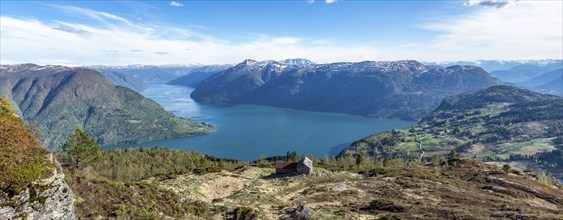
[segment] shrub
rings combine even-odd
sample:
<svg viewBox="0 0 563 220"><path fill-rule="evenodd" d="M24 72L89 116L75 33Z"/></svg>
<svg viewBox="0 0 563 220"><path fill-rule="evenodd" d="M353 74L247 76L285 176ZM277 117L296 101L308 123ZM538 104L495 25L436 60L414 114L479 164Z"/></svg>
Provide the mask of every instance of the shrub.
<svg viewBox="0 0 563 220"><path fill-rule="evenodd" d="M410 206L401 202L386 198L380 198L373 200L367 208L364 209L371 210L376 210L394 212L403 212L407 211L410 207Z"/></svg>
<svg viewBox="0 0 563 220"><path fill-rule="evenodd" d="M539 182L547 186L552 186L553 184L553 179L548 175L544 173L541 173L537 175L537 178Z"/></svg>
<svg viewBox="0 0 563 220"><path fill-rule="evenodd" d="M192 203L186 204L183 206L185 211L199 217L205 217L209 215L209 204L206 203L201 201L197 201Z"/></svg>
<svg viewBox="0 0 563 220"><path fill-rule="evenodd" d="M156 214L138 207L128 202L124 202L126 203L122 203L115 205L114 210L114 214L117 218L118 219L145 219L156 220L159 218Z"/></svg>
<svg viewBox="0 0 563 220"><path fill-rule="evenodd" d="M251 220L258 219L258 215L256 211L254 209L247 207L238 207L234 209L234 220Z"/></svg>
<svg viewBox="0 0 563 220"><path fill-rule="evenodd" d="M49 152L46 148L42 147L29 127L24 125L20 118L16 115L14 110L12 109L8 100L0 97L0 169L3 173L0 176L0 188L11 190L16 193L36 180L49 175L49 170L55 166L47 158Z"/></svg>
<svg viewBox="0 0 563 220"><path fill-rule="evenodd" d="M171 178L182 174L194 172L201 174L216 172L223 170L234 170L244 164L237 160L217 158L190 151L180 150L175 150L167 148L139 148L117 149L102 152L101 161L98 165L94 166L94 170L101 175L112 180L121 181L142 180L151 177L158 177L162 179Z"/></svg>
<svg viewBox="0 0 563 220"><path fill-rule="evenodd" d="M511 170L512 169L510 165L508 164L504 164L503 166L503 170L508 174Z"/></svg>
<svg viewBox="0 0 563 220"><path fill-rule="evenodd" d="M454 160L459 158L459 154L454 150L451 150L449 156L448 155L448 160Z"/></svg>

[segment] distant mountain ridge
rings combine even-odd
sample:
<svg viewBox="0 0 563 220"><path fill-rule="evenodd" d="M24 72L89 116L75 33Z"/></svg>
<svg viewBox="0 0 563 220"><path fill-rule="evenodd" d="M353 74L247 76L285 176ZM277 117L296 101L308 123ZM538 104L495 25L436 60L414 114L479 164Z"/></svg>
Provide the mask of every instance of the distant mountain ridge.
<svg viewBox="0 0 563 220"><path fill-rule="evenodd" d="M109 70L104 70L106 71L101 72L112 84L121 86L129 88L139 92L144 90L149 87L139 79L131 75Z"/></svg>
<svg viewBox="0 0 563 220"><path fill-rule="evenodd" d="M130 89L124 87L112 85L102 74L94 70L59 66L42 66L31 64L0 66L0 96L5 97L13 103L16 110L22 116L24 120L37 126L43 133L42 141L52 150L57 150L72 131L78 127L83 129L96 138L97 142L103 145L109 145L121 143L137 143L153 140L209 133L213 128L209 125L177 117L165 111L161 106Z"/></svg>
<svg viewBox="0 0 563 220"><path fill-rule="evenodd" d="M397 118L411 120L417 120L426 114L440 103L443 98L464 92L479 90L494 85L502 84L500 80L494 78L481 68L472 66L454 66L446 68L430 68L415 60L391 61L367 61L355 63L345 63L294 65L290 65L277 61L257 61L249 59L235 66L215 74L202 82L191 95L197 102L223 104L259 104L315 111L325 111L346 113L381 118Z"/></svg>
<svg viewBox="0 0 563 220"><path fill-rule="evenodd" d="M561 60L553 59L545 59L541 60L486 60L464 61L454 61L432 62L422 62L426 65L432 65L446 67L456 65L467 65L476 66L480 67L489 72L500 70L507 70L519 65L547 65L547 64L559 62Z"/></svg>
<svg viewBox="0 0 563 220"><path fill-rule="evenodd" d="M533 78L545 73L559 69L563 68L563 60L549 60L551 61L540 62L528 63L517 65L509 69L505 70L492 71L491 74L496 77L504 81L514 83L522 83Z"/></svg>
<svg viewBox="0 0 563 220"><path fill-rule="evenodd" d="M206 73L213 72L225 69L232 65L207 65L195 64L193 65L163 65L159 66L153 65L139 65L117 66L104 66L100 65L94 66L86 66L86 68L94 69L103 73L110 72L118 73L134 77L140 80L144 83L163 83L171 81L183 76L193 73L199 72Z"/></svg>
<svg viewBox="0 0 563 220"><path fill-rule="evenodd" d="M558 96L563 96L563 76L559 76L559 77L541 85L535 87L537 88L544 92L551 94L560 95Z"/></svg>
<svg viewBox="0 0 563 220"><path fill-rule="evenodd" d="M563 96L563 68L558 68L560 69L553 70L542 74L526 81L519 83L520 85L538 90L545 93Z"/></svg>

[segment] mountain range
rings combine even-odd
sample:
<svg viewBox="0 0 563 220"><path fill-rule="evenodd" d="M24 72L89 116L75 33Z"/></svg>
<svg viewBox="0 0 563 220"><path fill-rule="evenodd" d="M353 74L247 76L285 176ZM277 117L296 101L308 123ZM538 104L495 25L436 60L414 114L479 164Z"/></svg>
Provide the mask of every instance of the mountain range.
<svg viewBox="0 0 563 220"><path fill-rule="evenodd" d="M27 122L37 127L42 133L42 140L51 150L58 150L71 132L78 128L82 128L94 137L100 145L112 145L122 143L136 143L154 140L209 133L213 130L212 126L186 119L177 117L166 111L158 104L125 87L112 85L103 75L95 70L57 66L42 66L30 64L4 65L0 67L0 95L10 100L17 112Z"/></svg>
<svg viewBox="0 0 563 220"><path fill-rule="evenodd" d="M525 81L517 84L527 87L533 88L545 93L563 96L563 69L559 68L548 72L546 72L531 79Z"/></svg>
<svg viewBox="0 0 563 220"><path fill-rule="evenodd" d="M467 65L476 66L480 67L489 72L500 70L507 70L520 65L543 65L560 62L560 60L552 59L544 59L542 60L487 60L465 61L454 61L432 62L424 62L425 65L429 65L446 67L456 65Z"/></svg>
<svg viewBox="0 0 563 220"><path fill-rule="evenodd" d="M85 68L97 70L105 75L108 73L117 73L134 77L145 83L164 83L192 73L210 73L225 69L232 65L205 65L195 64L193 65L163 65L159 66L151 65L139 65L117 66L104 66L100 65L94 66L86 66Z"/></svg>
<svg viewBox="0 0 563 220"><path fill-rule="evenodd" d="M315 111L339 112L378 118L396 118L410 120L416 120L427 114L441 102L443 98L465 92L474 91L503 83L499 80L493 77L481 68L472 66L453 66L445 68L440 67L430 68L419 62L412 60L389 62L381 62L369 61L354 63L343 63L295 65L274 61L264 61L246 60L238 65L216 73L207 79L201 82L191 95L194 100L204 103L225 104L259 104Z"/></svg>
<svg viewBox="0 0 563 220"><path fill-rule="evenodd" d="M546 60L548 61L526 63L514 66L509 69L503 70L492 71L491 74L496 77L504 81L512 83L523 83L540 75L548 72L563 68L563 60Z"/></svg>
<svg viewBox="0 0 563 220"><path fill-rule="evenodd" d="M178 85L192 87L196 87L203 81L210 77L217 72L221 71L219 69L218 71L198 72L194 72L190 74L180 77L167 83L167 84L174 85ZM278 62L289 65L293 65L297 66L304 65L309 65L314 64L313 62L307 59L299 58L296 58L292 59L287 59L279 61L276 62Z"/></svg>
<svg viewBox="0 0 563 220"><path fill-rule="evenodd" d="M494 76L506 82L512 83L532 89L544 93L563 96L563 60L549 59L544 60L489 60L467 61L439 62L425 62L430 67L445 67L453 65L470 65L480 67L489 72Z"/></svg>
<svg viewBox="0 0 563 220"><path fill-rule="evenodd" d="M108 69L101 72L112 84L120 86L127 87L134 90L138 92L145 90L145 89L149 87L142 81L136 77L128 74L111 70Z"/></svg>

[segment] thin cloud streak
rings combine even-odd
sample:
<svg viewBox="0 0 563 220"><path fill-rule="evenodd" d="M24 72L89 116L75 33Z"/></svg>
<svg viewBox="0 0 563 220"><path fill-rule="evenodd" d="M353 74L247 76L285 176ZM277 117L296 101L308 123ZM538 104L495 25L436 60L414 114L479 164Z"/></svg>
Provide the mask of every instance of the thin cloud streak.
<svg viewBox="0 0 563 220"><path fill-rule="evenodd" d="M133 24L126 19L122 17L112 14L105 12L97 11L79 7L73 6L52 6L59 9L60 9L69 14L76 16L83 16L87 17L106 23L110 20L117 21L124 23L128 25L132 25Z"/></svg>
<svg viewBox="0 0 563 220"><path fill-rule="evenodd" d="M518 0L469 0L463 3L466 6L473 6L492 7L501 8L508 5L514 4L518 2Z"/></svg>

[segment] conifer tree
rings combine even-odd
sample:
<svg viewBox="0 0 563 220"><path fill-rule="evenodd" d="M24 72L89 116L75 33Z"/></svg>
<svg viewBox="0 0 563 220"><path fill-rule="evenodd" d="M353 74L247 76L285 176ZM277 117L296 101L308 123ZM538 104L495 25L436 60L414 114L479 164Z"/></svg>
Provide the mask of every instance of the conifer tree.
<svg viewBox="0 0 563 220"><path fill-rule="evenodd" d="M92 137L81 129L77 128L70 136L66 143L62 146L63 152L67 153L69 160L69 164L71 168L77 169L81 169L89 165L94 165L101 160L101 152L100 147L95 141L93 137Z"/></svg>

